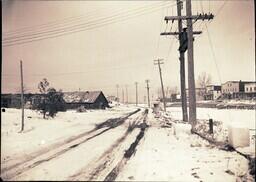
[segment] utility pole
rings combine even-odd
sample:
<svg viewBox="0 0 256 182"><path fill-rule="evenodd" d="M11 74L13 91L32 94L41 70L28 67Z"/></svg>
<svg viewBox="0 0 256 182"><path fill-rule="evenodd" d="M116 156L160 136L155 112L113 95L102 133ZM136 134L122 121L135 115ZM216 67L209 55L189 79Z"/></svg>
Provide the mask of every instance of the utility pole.
<svg viewBox="0 0 256 182"><path fill-rule="evenodd" d="M122 86L122 102L124 105L124 90Z"/></svg>
<svg viewBox="0 0 256 182"><path fill-rule="evenodd" d="M184 56L184 52L180 51L179 50L180 54L180 58L179 56L180 62L180 81L181 93L182 109L183 117L183 121L188 122L187 107L186 87L185 78L185 69ZM182 41L181 37L182 29L182 20L178 20L179 39L180 46L182 46ZM182 2L183 1L177 0L177 12L178 16L181 16Z"/></svg>
<svg viewBox="0 0 256 182"><path fill-rule="evenodd" d="M119 104L119 97L118 93L119 85L118 84L116 85L117 91L117 101Z"/></svg>
<svg viewBox="0 0 256 182"><path fill-rule="evenodd" d="M128 90L127 85L125 85L126 91L126 102L128 105Z"/></svg>
<svg viewBox="0 0 256 182"><path fill-rule="evenodd" d="M138 89L137 91L138 82L135 82L136 90L136 107L138 104Z"/></svg>
<svg viewBox="0 0 256 182"><path fill-rule="evenodd" d="M166 111L166 106L165 95L163 83L162 77L161 66L159 65L163 64L163 59L156 59L158 60L154 60L154 65L158 65L160 77L162 91L163 101L164 107L164 111Z"/></svg>
<svg viewBox="0 0 256 182"><path fill-rule="evenodd" d="M188 43L188 54L187 52L188 60L188 79L189 97L189 121L192 125L192 132L194 129L194 127L196 123L196 101L195 86L194 71L194 67L193 48L193 30L192 19L187 19L187 25ZM191 0L186 0L186 14L189 18L190 17L192 16L191 5Z"/></svg>
<svg viewBox="0 0 256 182"><path fill-rule="evenodd" d="M177 20L179 24L179 32L164 32L159 35L179 35L180 44L181 44L179 48L180 53L183 53L183 57L180 54L180 60L183 58L184 60L184 54L187 49L188 51L188 76L189 98L189 121L192 125L192 130L193 130L196 123L196 109L195 88L194 70L193 51L193 34L200 34L203 32L199 31L194 31L193 33L192 20L196 21L201 20L209 20L214 18L213 14L204 14L192 15L191 8L191 0L186 0L186 16L181 16L181 4L180 0L177 0L177 8L178 16L166 16L164 20L168 22L170 20L172 21ZM181 74L181 92L185 92L185 93L181 94L183 97L183 99L186 98L185 83L185 69L182 68L182 65L180 65L181 69L181 73L184 69L184 74L182 72ZM182 20L187 20L187 28L183 28L183 30L181 33L182 25ZM186 111L185 106L185 100L181 100L184 102L183 105L183 118L185 121L186 117L185 115L186 113L184 111ZM179 22L181 22L181 26L180 24ZM180 63L182 64L182 60ZM184 78L184 83L183 81Z"/></svg>
<svg viewBox="0 0 256 182"><path fill-rule="evenodd" d="M21 133L24 129L24 93L23 78L23 73L22 60L20 60L20 67L21 81L21 101L22 115L21 129Z"/></svg>
<svg viewBox="0 0 256 182"><path fill-rule="evenodd" d="M149 80L147 80L145 81L147 85L146 89L147 87L147 91L148 101L148 106L150 109L150 102L149 89Z"/></svg>

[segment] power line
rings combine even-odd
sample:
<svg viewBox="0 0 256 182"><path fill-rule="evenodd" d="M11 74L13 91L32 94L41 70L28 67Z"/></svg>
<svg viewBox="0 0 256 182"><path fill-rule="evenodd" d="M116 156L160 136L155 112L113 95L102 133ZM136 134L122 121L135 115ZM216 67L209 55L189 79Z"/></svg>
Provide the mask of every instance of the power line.
<svg viewBox="0 0 256 182"><path fill-rule="evenodd" d="M3 35L6 36L16 34L28 32L32 31L36 31L34 30L36 29L42 28L41 29L57 26L58 26L62 24L67 24L75 21L80 21L80 19L85 18L83 17L89 18L87 17L93 15L98 12L96 11L92 11L87 14L76 16L68 17L61 20L56 20L41 24L38 25L25 27L13 30L7 31L8 32L3 32Z"/></svg>
<svg viewBox="0 0 256 182"><path fill-rule="evenodd" d="M223 9L226 4L228 1L226 0L224 2L219 9L218 9L216 14L215 17L216 18Z"/></svg>
<svg viewBox="0 0 256 182"><path fill-rule="evenodd" d="M134 13L131 15L127 17L123 16L124 17L119 17L119 20L115 21L115 19L111 20L106 20L106 22L94 23L94 27L93 24L88 26L82 27L78 27L78 30L63 30L52 34L30 37L22 39L15 40L7 42L4 42L3 47L4 47L21 44L27 43L40 40L57 37L69 34L83 31L88 30L89 30L100 27L106 25L115 23L120 21L127 20L131 18L133 18L139 16L159 10L159 7L155 9L150 8L153 10L146 12L144 11L146 10L140 12ZM58 33L62 33L63 34L58 34ZM42 37L45 36L47 37ZM28 40L31 39L33 40ZM166 7L168 7L167 5ZM139 13L141 14L138 14ZM136 14L138 15L135 15ZM22 41L23 40L25 41ZM20 42L21 41L23 42Z"/></svg>
<svg viewBox="0 0 256 182"><path fill-rule="evenodd" d="M164 13L164 8L162 8L162 13L160 21L160 31L162 30L163 22L162 20L164 15L163 11ZM158 36L157 44L156 51L156 57L158 54L159 50L160 36Z"/></svg>
<svg viewBox="0 0 256 182"><path fill-rule="evenodd" d="M3 47L11 46L16 45L28 43L41 40L52 38L59 37L61 36L70 34L84 31L89 30L90 30L101 27L105 25L113 24L114 23L124 20L124 21L132 18L137 17L135 16L131 16L133 17L129 17L125 19L123 19L116 21L108 22L101 24L100 24L97 26L89 27L82 29L76 31L64 32L61 34L57 34L56 36L56 33L51 36L42 37L42 36L30 38L28 38L33 40L31 40L25 39L25 41L19 42L21 40L10 42L8 43L10 44L3 44ZM142 14L136 15L139 16L149 13L151 13L149 12L147 12ZM158 9L154 9L156 10L150 11L152 12L155 11L159 10ZM35 39L36 38L38 39Z"/></svg>
<svg viewBox="0 0 256 182"><path fill-rule="evenodd" d="M62 20L62 21L55 23L53 23L57 21L55 21L43 24L42 23L40 27L40 25L37 27L33 26L36 28L38 28L42 27L42 29L46 28L50 28L50 27L58 25L59 28L59 25L57 24L61 24L72 23L72 21L82 21L79 19L84 18L88 19L88 16L95 15L95 14L98 15L98 12L96 11L92 11L94 12L84 15L83 15L76 17L72 18L71 16L72 19L67 21L67 19L70 19L68 18ZM26 29L28 31L36 31L31 27L26 27L28 28L23 28ZM146 5L145 7L140 7L136 9L143 8L147 8ZM19 33L19 30L14 31L17 33ZM127 10L123 8L122 9L118 8L121 10ZM130 10L125 11L128 12L132 10ZM152 6L152 5L153 4L149 5ZM117 10L116 14L118 12ZM158 4L160 3L155 3ZM155 5L154 3L153 5Z"/></svg>
<svg viewBox="0 0 256 182"><path fill-rule="evenodd" d="M220 73L219 68L217 64L217 61L213 46L210 34L206 23L205 25L207 32L209 43L213 58L215 65L217 70L220 83L222 83Z"/></svg>

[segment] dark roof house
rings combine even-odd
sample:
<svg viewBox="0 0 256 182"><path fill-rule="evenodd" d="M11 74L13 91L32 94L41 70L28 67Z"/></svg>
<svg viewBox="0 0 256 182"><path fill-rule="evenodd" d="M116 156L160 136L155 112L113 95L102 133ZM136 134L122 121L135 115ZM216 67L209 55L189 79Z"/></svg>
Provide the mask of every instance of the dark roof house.
<svg viewBox="0 0 256 182"><path fill-rule="evenodd" d="M64 97L63 95L64 100L66 103L66 108L69 109L74 109L84 105L85 108L98 109L103 109L107 107L109 107L108 102L102 91L87 91L83 92L79 91L80 92L64 92Z"/></svg>

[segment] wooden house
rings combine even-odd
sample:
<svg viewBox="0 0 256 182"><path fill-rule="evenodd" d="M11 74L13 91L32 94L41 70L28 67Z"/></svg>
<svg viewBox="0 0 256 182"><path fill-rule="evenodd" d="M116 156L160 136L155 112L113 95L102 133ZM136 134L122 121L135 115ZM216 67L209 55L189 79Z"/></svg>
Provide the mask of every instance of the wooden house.
<svg viewBox="0 0 256 182"><path fill-rule="evenodd" d="M88 91L84 92L78 91L80 92L64 92L64 96L63 97L66 104L66 109L75 109L81 106L84 106L85 108L92 109L104 109L107 107L109 107L108 101L104 95L102 91Z"/></svg>

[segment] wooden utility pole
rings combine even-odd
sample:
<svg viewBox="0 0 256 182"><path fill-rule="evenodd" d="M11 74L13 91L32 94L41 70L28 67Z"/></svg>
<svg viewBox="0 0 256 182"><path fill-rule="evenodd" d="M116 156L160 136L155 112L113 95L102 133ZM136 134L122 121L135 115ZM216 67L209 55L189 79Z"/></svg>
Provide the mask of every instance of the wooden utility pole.
<svg viewBox="0 0 256 182"><path fill-rule="evenodd" d="M196 21L199 20L208 20L213 19L214 16L211 14L204 14L192 15L191 8L191 0L186 0L186 16L181 16L180 8L181 10L180 4L181 6L180 0L178 0L177 3L178 4L177 8L178 16L166 16L164 20L168 22L170 19L171 21L178 20L179 25L179 32L166 32L161 33L160 35L179 35L180 43L179 51L184 54L187 49L188 51L188 76L189 98L189 121L192 125L192 130L193 130L196 123L196 104L195 87L194 70L193 49L193 34L199 34L203 33L201 31L197 31L193 32L193 27L192 20ZM186 93L185 88L185 78L182 74L181 78L181 82L183 82L182 79L184 78L184 83L181 83L181 91ZM179 22L181 22L182 24L182 20L187 20L187 28L184 28L182 32L180 32L181 31L182 27ZM183 119L186 118L184 111L185 108L183 104ZM180 64L181 70L182 71L183 71L182 67ZM183 99L185 95L183 92ZM180 61L182 57L182 55L181 54ZM184 60L184 56L183 54L183 58ZM184 68L184 72L185 74L185 70Z"/></svg>
<svg viewBox="0 0 256 182"><path fill-rule="evenodd" d="M23 73L22 60L20 60L20 67L21 81L21 101L22 115L21 129L21 133L24 129L24 93L23 78Z"/></svg>
<svg viewBox="0 0 256 182"><path fill-rule="evenodd" d="M117 91L117 102L119 102L119 97L118 93L119 85L118 84L116 85Z"/></svg>
<svg viewBox="0 0 256 182"><path fill-rule="evenodd" d="M186 91L185 74L184 52L180 51L179 50L180 54L180 58L179 56L180 62L180 79L181 97L182 105L183 121L187 122L188 121L187 108L187 102ZM181 35L183 29L182 28L182 20L178 20L179 39L180 46L182 46L182 42ZM181 16L182 2L183 1L177 0L177 15L180 16Z"/></svg>
<svg viewBox="0 0 256 182"><path fill-rule="evenodd" d="M145 81L147 85L146 89L147 87L147 91L148 101L148 106L150 109L150 102L149 89L149 80L147 80Z"/></svg>
<svg viewBox="0 0 256 182"><path fill-rule="evenodd" d="M126 102L128 105L128 90L127 85L125 85L126 91Z"/></svg>
<svg viewBox="0 0 256 182"><path fill-rule="evenodd" d="M193 47L193 30L192 19L187 19L187 27L188 45L188 54L187 52L188 60L188 79L189 97L189 121L192 125L192 130L193 130L196 123L196 100L195 87L194 70L194 66ZM186 0L186 15L189 17L193 16L192 15L191 4L191 0Z"/></svg>
<svg viewBox="0 0 256 182"><path fill-rule="evenodd" d="M138 104L138 89L137 91L138 82L135 82L136 90L136 107Z"/></svg>
<svg viewBox="0 0 256 182"><path fill-rule="evenodd" d="M122 86L122 102L124 105L124 90Z"/></svg>
<svg viewBox="0 0 256 182"><path fill-rule="evenodd" d="M156 59L158 60L154 60L154 65L158 65L160 77L162 91L163 101L164 107L164 111L166 111L166 106L165 95L163 83L162 77L161 66L159 65L163 64L163 59Z"/></svg>

